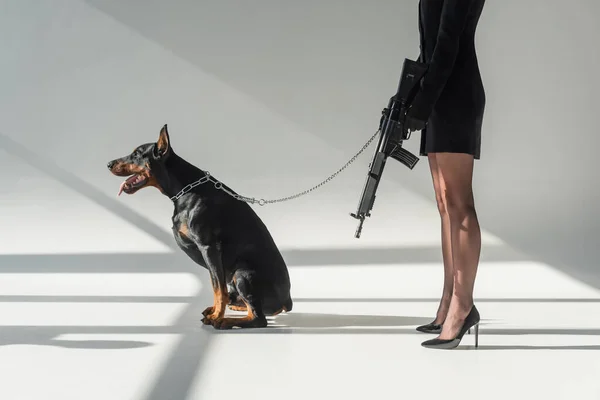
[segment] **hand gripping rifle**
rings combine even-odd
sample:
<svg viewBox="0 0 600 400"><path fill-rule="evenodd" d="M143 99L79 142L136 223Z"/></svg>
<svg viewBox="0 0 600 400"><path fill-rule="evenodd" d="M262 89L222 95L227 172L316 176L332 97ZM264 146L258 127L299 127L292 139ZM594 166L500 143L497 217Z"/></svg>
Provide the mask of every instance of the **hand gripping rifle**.
<svg viewBox="0 0 600 400"><path fill-rule="evenodd" d="M362 226L366 217L371 217L370 213L375 200L375 195L387 160L390 156L412 170L418 161L418 157L402 147L402 142L410 137L410 133L405 127L406 114L413 98L419 88L420 82L427 70L427 65L407 59L405 59L397 92L389 101L387 108L383 109L379 127L380 136L377 148L369 166L369 170L358 207L357 212L349 214L354 218L360 220L355 236L359 238L362 230Z"/></svg>

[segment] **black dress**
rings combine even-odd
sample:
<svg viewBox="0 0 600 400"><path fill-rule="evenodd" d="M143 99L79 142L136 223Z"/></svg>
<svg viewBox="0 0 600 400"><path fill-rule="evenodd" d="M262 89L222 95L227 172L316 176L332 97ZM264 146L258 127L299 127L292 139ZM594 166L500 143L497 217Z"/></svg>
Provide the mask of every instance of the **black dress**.
<svg viewBox="0 0 600 400"><path fill-rule="evenodd" d="M466 153L473 155L475 159L480 159L481 133L486 97L479 69L475 46L475 31L486 0L420 0L419 5L420 61L428 64L428 71L422 82L421 88L412 104L411 115L428 123L421 133L420 155L438 152Z"/></svg>

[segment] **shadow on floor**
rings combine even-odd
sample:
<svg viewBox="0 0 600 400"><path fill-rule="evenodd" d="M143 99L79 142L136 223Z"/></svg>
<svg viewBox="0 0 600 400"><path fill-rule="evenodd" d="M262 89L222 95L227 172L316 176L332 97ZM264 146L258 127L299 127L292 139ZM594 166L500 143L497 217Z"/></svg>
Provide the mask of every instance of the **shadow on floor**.
<svg viewBox="0 0 600 400"><path fill-rule="evenodd" d="M372 315L351 315L329 314L296 313L278 315L273 321L278 326L293 328L328 328L351 327L387 327L410 326L425 324L431 322L431 318L416 317L410 316L394 316Z"/></svg>
<svg viewBox="0 0 600 400"><path fill-rule="evenodd" d="M142 341L107 340L60 340L56 339L44 340L39 339L37 340L18 341L4 340L0 341L0 346L25 345L51 346L74 349L100 350L131 349L153 346L153 343Z"/></svg>
<svg viewBox="0 0 600 400"><path fill-rule="evenodd" d="M363 248L298 249L283 250L282 253L288 265L296 267L325 266L330 267L356 265L390 265L424 263L438 264L442 262L440 248L436 246L429 246L425 247L407 247ZM508 247L499 245L487 246L481 256L481 262L503 262L526 261L530 259L523 254L519 253Z"/></svg>
<svg viewBox="0 0 600 400"><path fill-rule="evenodd" d="M167 273L188 272L197 275L201 278L208 280L207 271L192 262L184 253L178 249L171 253L125 253L71 254L28 254L0 255L0 273L76 273L83 272L106 273L134 273L138 272ZM405 264L428 263L437 265L439 256L439 248L398 248L376 249L362 248L358 249L286 250L281 251L289 267L331 266L331 268L365 264L376 265L390 265L401 266ZM516 255L510 255L500 256L500 252L487 255L484 261L514 261L520 258ZM317 299L321 302L330 301L326 299Z"/></svg>
<svg viewBox="0 0 600 400"><path fill-rule="evenodd" d="M515 350L522 350L526 351L531 350L561 350L565 351L576 350L600 350L600 345L589 345L567 346L536 346L514 345L505 345L507 346L497 345L487 346L483 345L479 345L477 349L473 346L460 346L455 349L458 350L473 350L477 351L496 350L502 350L506 351Z"/></svg>
<svg viewBox="0 0 600 400"><path fill-rule="evenodd" d="M178 251L171 253L159 253L155 254L139 253L129 253L79 254L44 254L24 255L20 254L10 255L0 255L0 273L125 273L192 273L202 280L208 281L208 275L205 270L197 266L183 254Z"/></svg>

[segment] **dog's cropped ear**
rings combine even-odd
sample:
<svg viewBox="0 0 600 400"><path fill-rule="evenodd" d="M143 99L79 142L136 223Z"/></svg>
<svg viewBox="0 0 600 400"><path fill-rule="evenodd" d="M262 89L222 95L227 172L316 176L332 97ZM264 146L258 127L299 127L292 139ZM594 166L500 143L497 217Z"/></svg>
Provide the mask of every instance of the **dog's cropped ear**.
<svg viewBox="0 0 600 400"><path fill-rule="evenodd" d="M158 140L156 144L156 149L155 154L158 158L165 156L168 152L170 148L170 140L167 128L167 123L162 128L160 132Z"/></svg>

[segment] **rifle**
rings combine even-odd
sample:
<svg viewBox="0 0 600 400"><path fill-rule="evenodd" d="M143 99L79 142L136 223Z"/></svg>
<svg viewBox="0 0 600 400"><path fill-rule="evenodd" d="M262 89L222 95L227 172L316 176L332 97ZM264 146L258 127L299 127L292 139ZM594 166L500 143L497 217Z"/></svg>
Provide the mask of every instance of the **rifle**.
<svg viewBox="0 0 600 400"><path fill-rule="evenodd" d="M420 82L427 70L427 64L405 59L396 94L390 98L387 108L383 109L379 125L380 137L375 153L369 166L369 170L358 207L357 212L349 214L354 218L361 220L354 237L359 238L362 230L362 226L366 217L370 217L379 183L387 160L390 156L412 170L417 163L419 158L401 146L403 141L409 139L410 133L405 127L406 114L414 96L418 90Z"/></svg>

